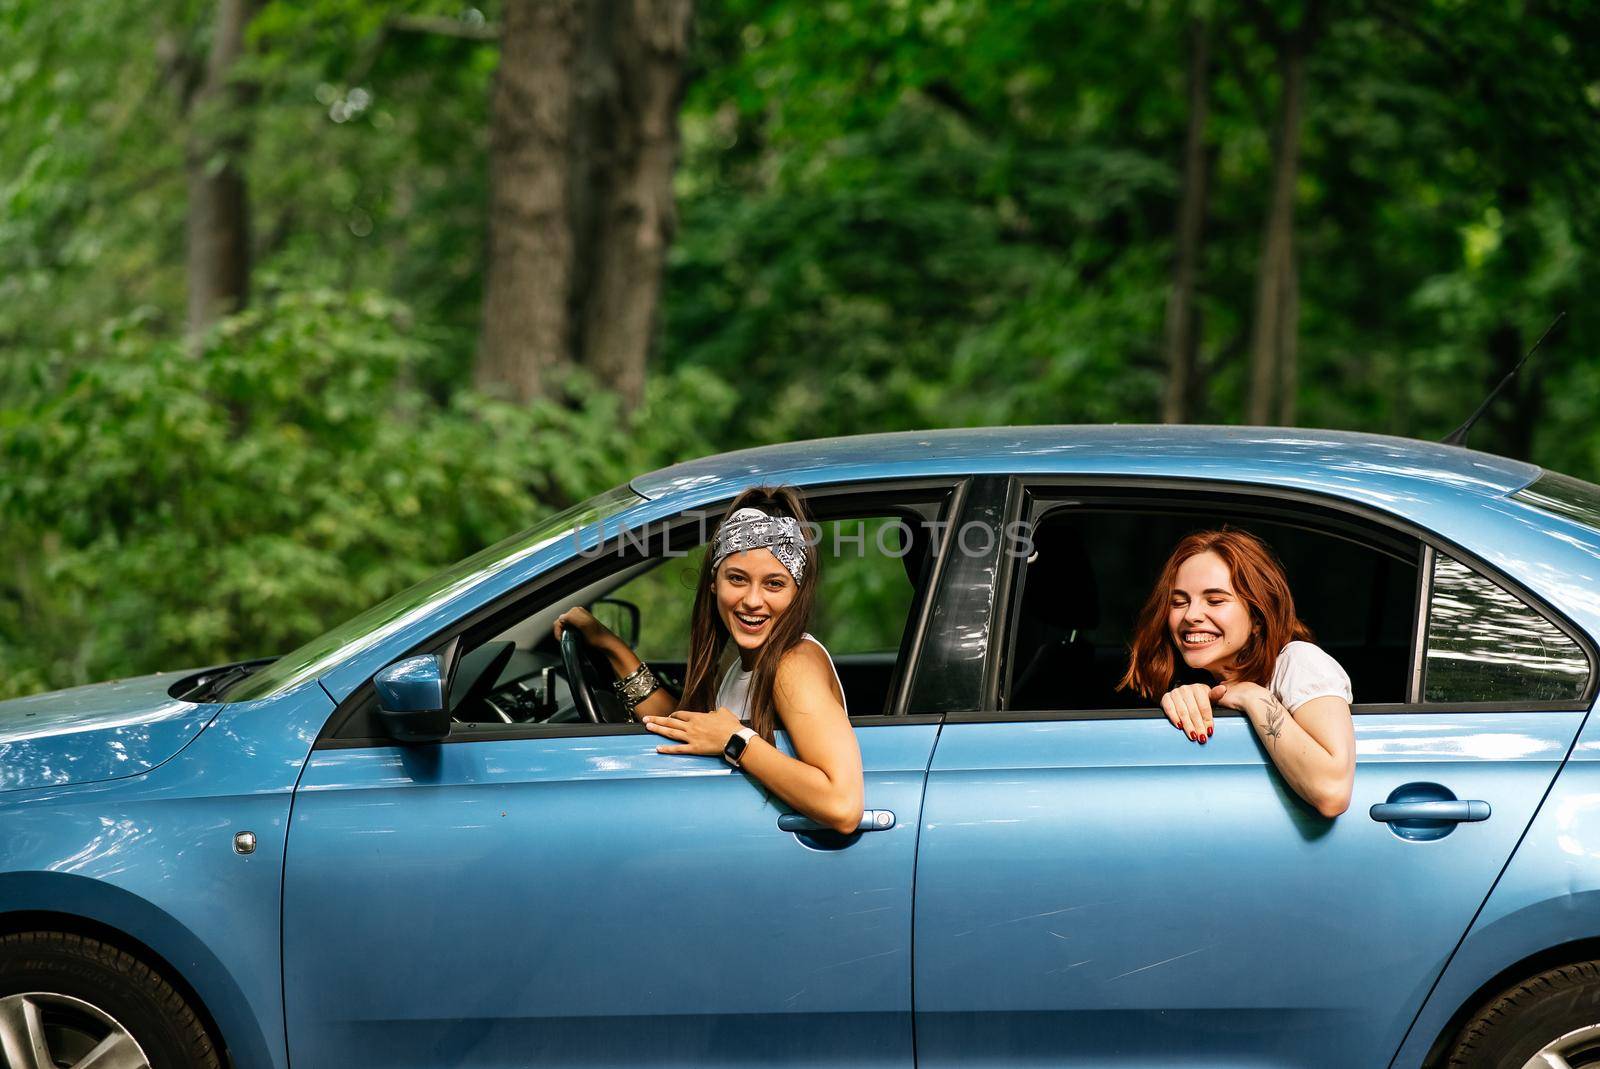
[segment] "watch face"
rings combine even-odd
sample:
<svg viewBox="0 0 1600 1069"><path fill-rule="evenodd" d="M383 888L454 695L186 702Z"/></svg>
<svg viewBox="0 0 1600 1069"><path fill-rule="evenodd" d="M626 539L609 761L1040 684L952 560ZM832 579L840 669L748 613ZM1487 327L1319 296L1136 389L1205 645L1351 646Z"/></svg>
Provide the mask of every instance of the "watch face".
<svg viewBox="0 0 1600 1069"><path fill-rule="evenodd" d="M748 741L745 737L735 734L727 743L723 752L725 757L730 763L737 764L742 756Z"/></svg>

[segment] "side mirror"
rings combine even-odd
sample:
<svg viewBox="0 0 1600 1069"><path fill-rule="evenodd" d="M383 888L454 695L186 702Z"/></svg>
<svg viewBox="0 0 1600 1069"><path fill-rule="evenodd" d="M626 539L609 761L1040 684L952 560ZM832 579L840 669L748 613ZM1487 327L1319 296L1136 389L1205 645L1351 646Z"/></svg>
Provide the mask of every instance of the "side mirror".
<svg viewBox="0 0 1600 1069"><path fill-rule="evenodd" d="M399 661L380 671L373 680L378 699L377 719L389 736L401 742L424 742L437 741L450 735L451 718L446 706L443 674L438 655L426 654Z"/></svg>
<svg viewBox="0 0 1600 1069"><path fill-rule="evenodd" d="M621 638L631 648L637 646L641 627L641 613L637 604L622 599L608 598L601 598L594 601L591 608L596 618Z"/></svg>

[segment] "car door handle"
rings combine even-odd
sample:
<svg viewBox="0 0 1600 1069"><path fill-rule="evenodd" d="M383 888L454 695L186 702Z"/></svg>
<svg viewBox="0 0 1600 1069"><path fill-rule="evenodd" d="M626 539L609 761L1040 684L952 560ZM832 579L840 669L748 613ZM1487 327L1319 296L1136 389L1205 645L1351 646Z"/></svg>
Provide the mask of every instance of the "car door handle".
<svg viewBox="0 0 1600 1069"><path fill-rule="evenodd" d="M781 831L794 833L812 833L833 830L826 825L799 814L782 814L778 819L778 826ZM887 810L865 810L856 829L857 832L881 831L893 828L896 822L895 813Z"/></svg>
<svg viewBox="0 0 1600 1069"><path fill-rule="evenodd" d="M1491 814L1491 808L1488 802L1480 800L1416 800L1373 804L1369 810L1372 820L1387 823L1393 823L1402 821L1475 822L1487 820Z"/></svg>

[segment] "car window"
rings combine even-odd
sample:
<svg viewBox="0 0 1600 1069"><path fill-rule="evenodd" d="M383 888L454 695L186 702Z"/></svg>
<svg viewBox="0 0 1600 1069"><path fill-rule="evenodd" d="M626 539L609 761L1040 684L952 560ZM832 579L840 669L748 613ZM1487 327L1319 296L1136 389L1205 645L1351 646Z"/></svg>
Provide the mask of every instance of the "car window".
<svg viewBox="0 0 1600 1069"><path fill-rule="evenodd" d="M1423 689L1425 701L1436 703L1485 702L1541 702L1579 700L1586 690L1590 668L1585 652L1571 637L1515 595L1442 552L1434 557Z"/></svg>
<svg viewBox="0 0 1600 1069"><path fill-rule="evenodd" d="M690 615L699 574L707 548L703 544L677 556L666 557L653 567L622 584L607 594L607 599L626 602L639 607L639 641L633 646L637 655L649 662L671 661L682 662L686 656L690 634ZM596 616L609 626L613 623L603 603L592 607Z"/></svg>
<svg viewBox="0 0 1600 1069"><path fill-rule="evenodd" d="M617 541L618 552L601 552L579 580L581 587L564 584L560 595L538 597L493 616L463 639L450 696L453 719L477 732L502 734L535 724L582 726L552 631L554 619L573 605L587 605L608 627L632 614L617 603L636 606L640 617L636 650L674 694L682 692L695 588L707 546L691 544L710 533L695 512L645 532L625 532ZM909 624L929 568L929 526L922 518L948 506L948 491L938 491L939 504L918 498L881 509L877 515L837 516L849 506L833 503L834 515L819 522L818 604L809 629L832 654L852 717L883 714L906 650ZM609 722L626 720L608 690L595 696ZM609 681L611 668L595 656L596 675ZM354 724L341 737L365 738L362 725ZM673 528L671 553L658 533ZM725 648L723 669L733 654Z"/></svg>
<svg viewBox="0 0 1600 1069"><path fill-rule="evenodd" d="M835 655L878 653L894 654L899 648L915 590L902 558L899 524L908 523L890 515L819 522L818 547L820 586L810 631ZM640 608L640 638L634 650L644 659L683 661L690 639L690 611L706 547L702 545L681 556L667 558L659 565L616 588L606 597L633 603ZM603 605L595 610L600 617L607 607Z"/></svg>
<svg viewBox="0 0 1600 1069"><path fill-rule="evenodd" d="M907 567L908 559L901 532L906 522L895 517L879 516L822 523L818 546L820 582L817 606L810 630L836 656L877 654L892 657L899 650L916 591Z"/></svg>
<svg viewBox="0 0 1600 1069"><path fill-rule="evenodd" d="M1219 511L1217 507L1117 508L1075 505L1043 513L1033 530L1034 553L1022 566L1020 602L1012 618L1014 642L1006 674L1010 684L1001 704L1011 710L1127 709L1148 707L1151 703L1116 686L1128 665L1129 644L1137 617L1172 548L1187 533L1226 524L1249 531L1267 541L1283 562L1299 613L1321 645L1348 671L1358 703L1406 701L1415 620L1418 544L1403 540L1363 541L1353 531L1332 529L1308 516L1306 524Z"/></svg>
<svg viewBox="0 0 1600 1069"><path fill-rule="evenodd" d="M820 521L817 545L819 585L815 611L808 630L829 650L845 686L847 702L853 715L877 714L882 709L917 590L908 569L905 533L913 520L888 515ZM706 547L701 545L685 555L665 558L662 563L608 592L607 597L638 605L641 622L636 654L654 665L673 665L672 675L679 678L690 640L691 608ZM600 616L607 606L595 609Z"/></svg>

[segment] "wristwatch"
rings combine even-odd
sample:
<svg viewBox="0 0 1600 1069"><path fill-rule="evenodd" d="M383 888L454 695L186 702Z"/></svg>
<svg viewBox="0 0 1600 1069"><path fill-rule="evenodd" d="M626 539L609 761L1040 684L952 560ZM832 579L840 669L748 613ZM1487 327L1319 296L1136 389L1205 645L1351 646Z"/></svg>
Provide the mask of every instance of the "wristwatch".
<svg viewBox="0 0 1600 1069"><path fill-rule="evenodd" d="M739 768L745 750L749 742L756 734L751 728L745 727L736 732L729 740L722 753L724 760L735 768Z"/></svg>

